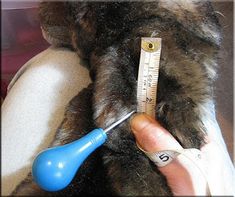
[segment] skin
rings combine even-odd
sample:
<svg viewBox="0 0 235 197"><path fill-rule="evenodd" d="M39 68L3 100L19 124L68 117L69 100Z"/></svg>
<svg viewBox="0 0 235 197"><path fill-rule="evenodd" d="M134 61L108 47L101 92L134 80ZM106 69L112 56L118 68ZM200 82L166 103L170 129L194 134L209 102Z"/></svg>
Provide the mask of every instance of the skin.
<svg viewBox="0 0 235 197"><path fill-rule="evenodd" d="M85 113L89 113L88 121L96 126L104 128L119 119L125 114L136 109L136 82L139 62L140 42L141 37L161 37L163 41L159 74L156 116L158 120L178 141L185 148L200 148L204 143L204 128L201 122L201 106L208 100L212 100L212 82L214 77L208 71L215 70L215 56L219 45L220 33L217 19L210 4L206 2L167 1L163 0L154 2L114 2L110 3L78 1L66 2L45 2L41 4L39 13L42 29L47 40L54 46L61 46L70 48L78 53L80 57L87 59L94 88L87 97L91 100L82 109L84 102L72 111L65 119L64 123L65 129L58 129L56 144L60 144L77 139L82 134L77 131L89 131L86 126L87 120L83 118ZM83 176L77 175L77 180L57 195L85 194L92 192L96 189L107 187L104 191L99 191L102 195L109 190L112 195L129 196L155 196L164 195L168 196L172 195L165 178L158 170L153 168L147 157L137 148L128 124L124 123L110 132L106 143L100 149L96 156L101 159L99 168L92 162L84 166L84 170L79 169ZM23 191L30 188L32 183L28 180L29 184L19 188ZM32 189L29 194L38 194L37 190ZM97 175L97 169L100 173L95 182L93 177ZM108 183L100 183L104 178ZM78 114L74 117L74 110ZM84 101L86 97L79 98ZM79 124L79 129L74 128ZM94 184L91 191L91 184ZM101 168L105 171L100 172Z"/></svg>
<svg viewBox="0 0 235 197"><path fill-rule="evenodd" d="M191 163L186 160L182 157L179 158L175 159L167 165L163 167L159 167L159 169L166 177L168 183L174 195L180 195L178 196L186 195L190 196L195 195L207 195L207 183L203 176L202 176L200 171ZM156 121L147 115L141 114L135 116L131 121L131 127L134 134L137 142L144 151L151 152L156 152L166 150L179 150L184 149L169 132L165 129ZM200 185L200 187L197 186Z"/></svg>

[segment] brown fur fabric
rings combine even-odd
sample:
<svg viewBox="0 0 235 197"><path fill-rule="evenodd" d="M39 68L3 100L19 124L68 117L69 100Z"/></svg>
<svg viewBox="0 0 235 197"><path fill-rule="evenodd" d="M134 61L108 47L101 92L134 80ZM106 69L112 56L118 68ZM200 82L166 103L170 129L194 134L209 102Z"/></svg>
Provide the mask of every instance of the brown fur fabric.
<svg viewBox="0 0 235 197"><path fill-rule="evenodd" d="M93 85L86 89L71 101L66 112L64 121L58 131L53 145L60 145L77 139L96 126L104 128L125 114L136 108L136 83L139 61L141 37L162 37L162 52L161 56L156 117L164 127L170 131L185 148L199 148L203 143L204 129L201 119L201 106L213 97L213 90L212 83L216 75L216 56L221 37L219 25L211 4L205 1L160 0L151 2L43 2L40 7L40 16L44 34L49 42L56 46L66 46L76 51L79 55L88 60L89 64L90 74L93 80ZM155 196L172 194L165 178L137 148L127 122L123 124L109 133L107 142L88 159L81 168L70 186L62 191L51 193L40 190L32 181L31 176L15 190L14 195L67 195L81 194L106 195L150 195Z"/></svg>

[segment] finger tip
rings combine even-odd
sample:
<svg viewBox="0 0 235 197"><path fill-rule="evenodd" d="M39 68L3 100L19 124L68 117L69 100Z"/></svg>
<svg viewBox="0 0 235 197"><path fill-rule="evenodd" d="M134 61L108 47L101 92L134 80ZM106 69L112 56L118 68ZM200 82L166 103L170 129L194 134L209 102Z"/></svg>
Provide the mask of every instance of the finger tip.
<svg viewBox="0 0 235 197"><path fill-rule="evenodd" d="M134 135L139 145L145 150L151 152L155 151L159 151L165 149L179 148L179 144L168 131L161 126L158 122L148 115L143 113L139 113L141 114L136 114L131 120L130 124Z"/></svg>
<svg viewBox="0 0 235 197"><path fill-rule="evenodd" d="M131 129L134 131L138 131L145 127L145 126L153 121L151 117L144 113L138 113L134 115L130 121Z"/></svg>

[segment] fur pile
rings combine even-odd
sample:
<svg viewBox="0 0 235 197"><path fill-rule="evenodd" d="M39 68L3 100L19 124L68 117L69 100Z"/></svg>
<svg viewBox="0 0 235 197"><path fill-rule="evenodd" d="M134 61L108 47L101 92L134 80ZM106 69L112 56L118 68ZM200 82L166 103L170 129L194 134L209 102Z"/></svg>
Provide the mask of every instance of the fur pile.
<svg viewBox="0 0 235 197"><path fill-rule="evenodd" d="M68 47L75 51L82 57L87 60L93 82L89 87L78 94L69 104L63 122L58 130L53 146L67 143L77 139L96 126L104 128L129 112L136 109L136 89L140 50L140 37L162 37L162 54L161 54L156 115L158 121L175 136L182 146L186 148L199 148L204 142L204 136L205 130L201 119L202 115L200 107L209 100L213 100L213 81L216 76L216 57L221 38L219 25L211 4L205 1L187 0L160 0L148 2L140 1L132 2L43 2L40 6L40 14L42 29L45 37L52 45ZM30 175L14 192L15 195L86 195L90 194L97 195L150 195L154 196L163 195L172 195L165 178L137 148L133 136L127 123L123 123L117 128L110 132L107 142L98 150L83 164L76 177L68 187L62 191L50 193L41 190L33 183Z"/></svg>

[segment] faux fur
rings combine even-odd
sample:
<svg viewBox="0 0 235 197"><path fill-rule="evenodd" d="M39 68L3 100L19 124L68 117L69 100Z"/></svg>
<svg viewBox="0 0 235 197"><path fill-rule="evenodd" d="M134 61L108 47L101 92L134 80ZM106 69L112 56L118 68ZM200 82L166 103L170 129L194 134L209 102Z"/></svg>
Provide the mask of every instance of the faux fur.
<svg viewBox="0 0 235 197"><path fill-rule="evenodd" d="M188 148L194 147L199 148L204 142L204 135L205 131L201 118L200 107L209 100L213 100L213 88L212 83L216 76L216 56L221 37L219 25L211 4L205 1L171 0L160 0L149 2L43 2L40 7L40 16L44 35L50 43L56 46L66 46L72 49L89 62L90 74L93 80L93 85L86 89L71 101L66 112L64 121L58 131L53 145L60 145L77 139L96 126L104 128L129 112L136 109L136 84L140 52L140 37L162 37L162 52L161 56L156 115L158 121L173 134L183 147ZM150 195L154 196L165 195L172 195L165 178L137 147L127 121L109 133L107 142L88 159L81 168L72 184L61 192L49 193L41 190L33 183L30 175L14 192L15 195L68 195L77 194L124 195Z"/></svg>

